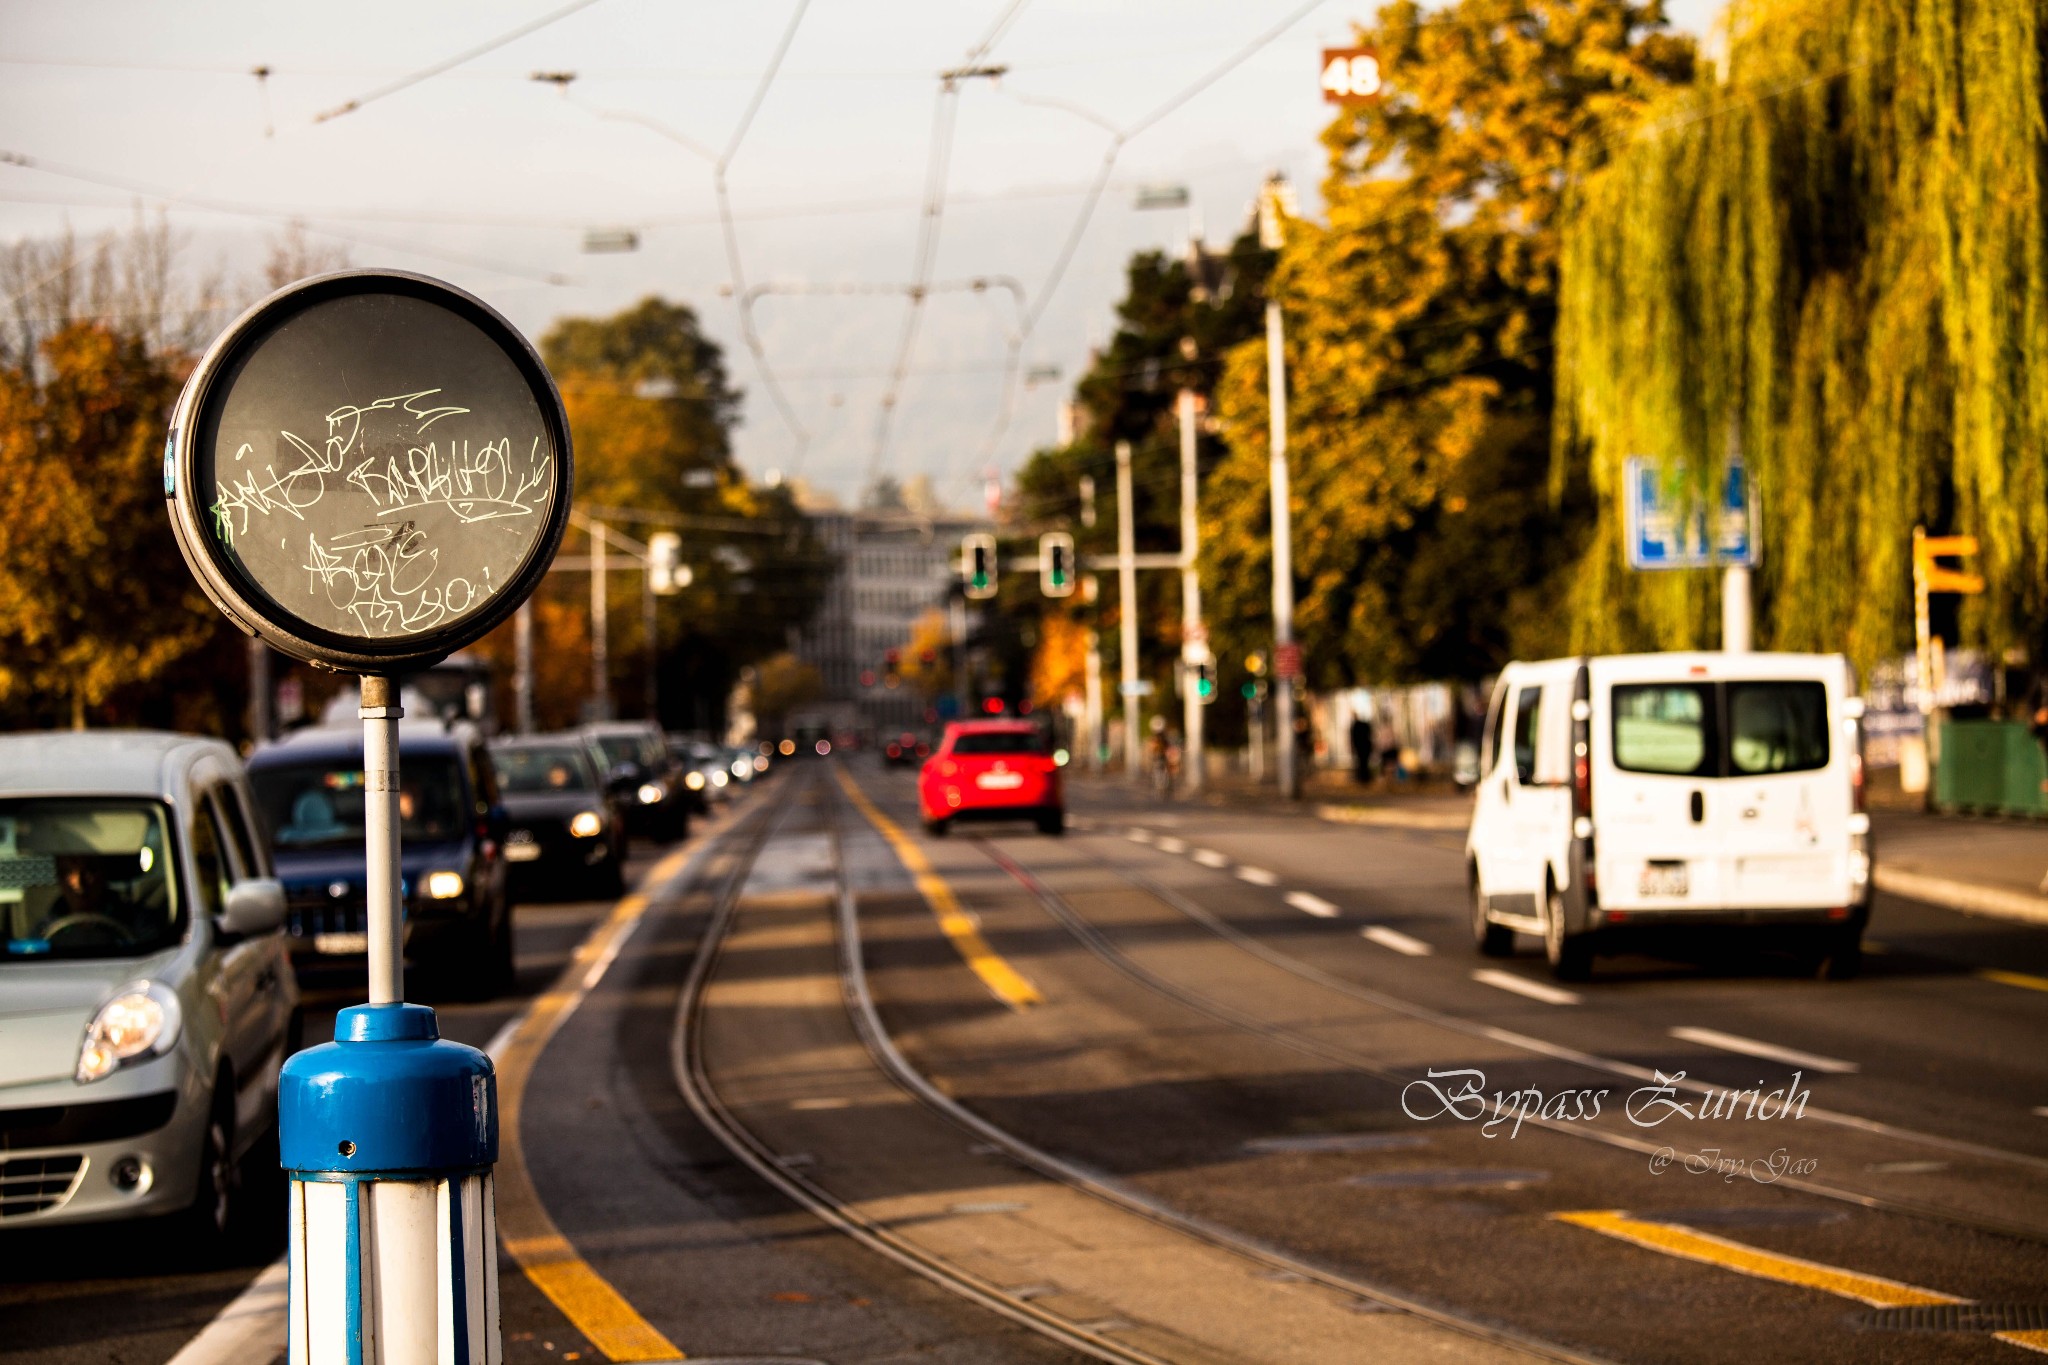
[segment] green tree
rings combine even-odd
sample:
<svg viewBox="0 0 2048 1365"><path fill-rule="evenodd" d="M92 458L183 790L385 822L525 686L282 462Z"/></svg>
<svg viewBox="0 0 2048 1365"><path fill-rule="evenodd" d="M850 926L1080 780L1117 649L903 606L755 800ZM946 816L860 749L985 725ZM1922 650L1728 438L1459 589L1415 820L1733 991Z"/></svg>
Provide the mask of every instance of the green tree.
<svg viewBox="0 0 2048 1365"><path fill-rule="evenodd" d="M1719 69L1657 103L1627 142L1594 152L1572 189L1564 255L1559 442L1563 469L1598 488L1602 519L1579 574L1575 637L1586 648L1681 647L1715 640L1713 581L1700 574L1630 574L1623 564L1619 507L1621 465L1632 454L1664 456L1673 481L1696 497L1737 450L1760 489L1764 556L1758 583L1758 643L1787 649L1845 649L1863 665L1901 649L1911 637L1910 538L1914 525L1979 534L1988 593L1964 612L1965 634L1994 647L2023 642L2048 653L2048 269L2042 8L2028 4L1956 4L1949 0L1750 0L1731 11L1729 51Z"/></svg>
<svg viewBox="0 0 2048 1365"><path fill-rule="evenodd" d="M172 666L223 633L223 623L183 565L164 511L161 468L166 419L180 384L168 361L152 355L140 338L91 323L74 323L41 340L35 372L22 363L0 367L0 486L9 490L9 514L0 521L0 700L22 720L46 722L62 718L79 727L103 707L119 717L135 717L146 689Z"/></svg>
<svg viewBox="0 0 2048 1365"><path fill-rule="evenodd" d="M1272 286L1285 314L1297 625L1312 686L1479 677L1516 652L1546 652L1563 642L1548 604L1585 523L1583 488L1552 488L1550 442L1560 206L1575 148L1607 136L1664 88L1691 75L1691 44L1666 32L1658 0L1467 0L1431 11L1399 0L1358 31L1358 42L1376 48L1388 81L1381 100L1343 111L1325 131L1327 223L1289 218ZM1204 600L1226 653L1262 647L1271 640L1266 349L1262 334L1231 351L1219 391L1219 417L1230 452L1204 490Z"/></svg>

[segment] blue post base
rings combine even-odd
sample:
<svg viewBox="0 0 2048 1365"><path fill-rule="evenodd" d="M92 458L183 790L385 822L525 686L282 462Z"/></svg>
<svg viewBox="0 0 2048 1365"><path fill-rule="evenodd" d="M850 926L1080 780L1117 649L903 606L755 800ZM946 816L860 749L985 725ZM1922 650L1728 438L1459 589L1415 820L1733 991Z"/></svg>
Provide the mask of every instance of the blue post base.
<svg viewBox="0 0 2048 1365"><path fill-rule="evenodd" d="M298 1365L493 1365L501 1361L491 1169L497 1157L498 1127L494 1068L487 1055L440 1038L433 1010L414 1004L354 1006L338 1015L335 1042L303 1051L286 1061L280 1082L280 1145L290 1184L290 1361Z"/></svg>

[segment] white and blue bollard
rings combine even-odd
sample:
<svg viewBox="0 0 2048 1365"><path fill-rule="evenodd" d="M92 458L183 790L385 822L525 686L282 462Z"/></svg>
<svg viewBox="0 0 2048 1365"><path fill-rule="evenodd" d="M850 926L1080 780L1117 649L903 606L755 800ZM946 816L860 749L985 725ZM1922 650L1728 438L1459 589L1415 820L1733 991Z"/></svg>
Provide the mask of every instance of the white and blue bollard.
<svg viewBox="0 0 2048 1365"><path fill-rule="evenodd" d="M280 1145L289 1184L289 1359L292 1365L499 1365L501 1359L492 1167L498 1154L496 1076L488 1055L439 1037L434 1011L418 1004L386 1003L348 1007L337 1016L335 1041L300 1052L285 1062L280 1087Z"/></svg>

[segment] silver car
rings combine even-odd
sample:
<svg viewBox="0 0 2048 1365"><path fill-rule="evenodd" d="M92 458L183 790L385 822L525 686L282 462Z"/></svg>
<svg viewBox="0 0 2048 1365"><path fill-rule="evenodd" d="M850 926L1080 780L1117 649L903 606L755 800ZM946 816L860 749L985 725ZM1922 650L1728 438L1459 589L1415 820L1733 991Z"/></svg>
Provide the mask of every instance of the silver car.
<svg viewBox="0 0 2048 1365"><path fill-rule="evenodd" d="M221 741L165 733L101 731L0 736L0 1228L183 1213L197 1242L217 1239L229 1228L242 1158L274 1132L278 1070L291 1042L299 995L282 933L285 900L254 827L242 763Z"/></svg>

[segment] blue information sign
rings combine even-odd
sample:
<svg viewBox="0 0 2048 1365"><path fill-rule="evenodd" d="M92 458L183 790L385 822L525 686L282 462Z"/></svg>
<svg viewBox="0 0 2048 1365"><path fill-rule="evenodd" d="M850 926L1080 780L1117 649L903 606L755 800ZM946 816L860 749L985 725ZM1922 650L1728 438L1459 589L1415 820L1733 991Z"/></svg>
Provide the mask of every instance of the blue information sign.
<svg viewBox="0 0 2048 1365"><path fill-rule="evenodd" d="M1742 464L1731 464L1725 472L1718 502L1712 509L1698 503L1688 508L1676 498L1659 463L1646 457L1631 457L1625 465L1625 525L1629 564L1637 570L1684 569L1738 565L1754 567L1759 559L1752 491Z"/></svg>

